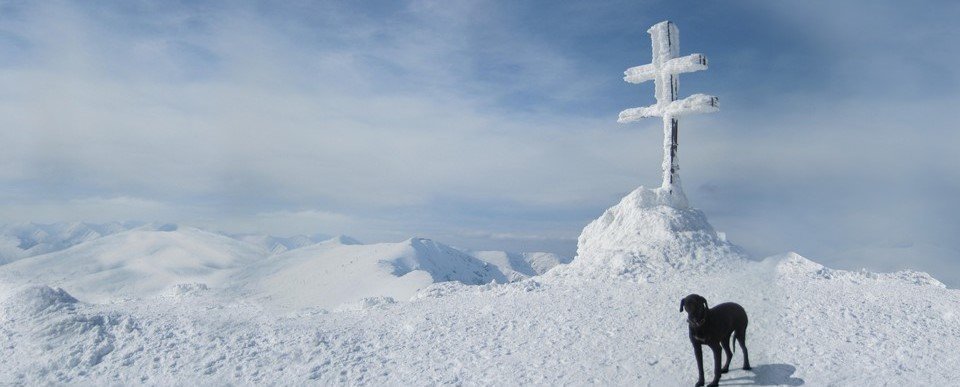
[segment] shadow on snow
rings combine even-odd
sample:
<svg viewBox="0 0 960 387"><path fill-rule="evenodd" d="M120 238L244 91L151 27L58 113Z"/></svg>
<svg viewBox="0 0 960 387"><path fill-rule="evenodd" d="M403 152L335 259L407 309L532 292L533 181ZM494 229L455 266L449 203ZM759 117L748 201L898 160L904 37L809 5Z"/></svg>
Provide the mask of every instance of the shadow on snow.
<svg viewBox="0 0 960 387"><path fill-rule="evenodd" d="M751 370L746 372L752 372L755 376L742 376L728 379L723 377L719 384L731 386L737 385L756 386L772 386L776 385L799 386L805 383L802 378L797 378L792 376L796 370L796 367L786 364L767 364L756 366Z"/></svg>

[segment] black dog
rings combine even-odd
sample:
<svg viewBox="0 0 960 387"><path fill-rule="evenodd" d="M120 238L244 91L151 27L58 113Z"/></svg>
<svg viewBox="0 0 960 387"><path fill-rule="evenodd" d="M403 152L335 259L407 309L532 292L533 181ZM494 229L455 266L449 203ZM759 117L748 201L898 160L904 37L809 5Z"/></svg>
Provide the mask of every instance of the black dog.
<svg viewBox="0 0 960 387"><path fill-rule="evenodd" d="M739 305L735 303L724 303L708 309L707 301L702 297L696 294L691 294L681 300L680 311L686 310L688 314L689 336L690 340L693 345L697 363L699 379L695 386L704 386L704 379L702 345L708 345L714 353L714 379L708 386L718 386L721 373L728 372L732 355L730 341L731 332L735 334L733 339L738 340L743 353L744 363L743 370L751 370L747 349L745 345L745 337L748 320L745 310ZM727 358L722 370L720 366L721 358L720 352L722 346Z"/></svg>

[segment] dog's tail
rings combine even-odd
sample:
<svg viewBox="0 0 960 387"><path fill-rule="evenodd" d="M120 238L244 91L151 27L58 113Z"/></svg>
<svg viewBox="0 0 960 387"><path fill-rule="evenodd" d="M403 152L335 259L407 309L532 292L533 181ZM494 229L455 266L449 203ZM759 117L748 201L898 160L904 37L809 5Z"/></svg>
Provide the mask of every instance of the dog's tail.
<svg viewBox="0 0 960 387"><path fill-rule="evenodd" d="M732 342L730 343L730 347L732 347L732 353L735 353L736 351L737 336L736 331L731 335Z"/></svg>

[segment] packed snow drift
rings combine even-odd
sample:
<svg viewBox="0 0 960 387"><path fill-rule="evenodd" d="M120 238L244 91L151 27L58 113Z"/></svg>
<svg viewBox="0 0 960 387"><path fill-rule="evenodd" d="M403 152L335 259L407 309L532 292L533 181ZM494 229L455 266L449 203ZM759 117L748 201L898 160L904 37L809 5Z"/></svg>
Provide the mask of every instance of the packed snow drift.
<svg viewBox="0 0 960 387"><path fill-rule="evenodd" d="M677 312L678 300L693 292L704 296L712 304L733 300L745 307L750 319L746 338L754 370L744 371L737 355L720 385L949 385L960 376L960 293L919 272L875 273L832 270L793 253L753 261L713 229L701 211L677 204L661 190L637 189L583 230L574 262L551 254L464 251L425 239L366 245L345 237L278 248L261 237L234 237L186 227L169 226L126 229L39 255L24 254L0 268L0 383L25 384L370 384L374 385L477 384L514 385L522 384L689 385L696 381L696 369L684 315Z"/></svg>

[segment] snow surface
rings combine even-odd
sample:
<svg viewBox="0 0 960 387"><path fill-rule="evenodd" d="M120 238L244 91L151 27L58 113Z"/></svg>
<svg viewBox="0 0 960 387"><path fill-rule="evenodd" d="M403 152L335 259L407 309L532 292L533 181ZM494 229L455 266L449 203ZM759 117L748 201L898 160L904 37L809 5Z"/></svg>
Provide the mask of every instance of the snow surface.
<svg viewBox="0 0 960 387"><path fill-rule="evenodd" d="M956 291L893 276L881 278L853 273L824 277L817 273L817 265L794 254L746 264L743 268L718 275L679 276L663 282L640 282L628 277L576 282L567 277L528 279L514 284L471 286L450 282L430 286L408 303L390 299L370 300L333 311L309 308L279 315L260 305L203 293L97 305L71 301L71 297L46 288L16 292L0 302L0 339L4 344L0 380L16 383L285 384L511 384L689 385L697 377L682 315L677 312L678 299L694 291L715 303L736 299L752 316L747 338L755 371L739 370L739 357L721 384L800 385L948 384L957 378L960 296Z"/></svg>
<svg viewBox="0 0 960 387"><path fill-rule="evenodd" d="M334 240L275 255L258 248L265 256L234 271L219 283L181 283L150 296L114 299L98 304L70 291L42 284L0 283L0 383L33 384L322 384L422 385L426 384L507 385L529 384L690 385L696 380L695 364L678 300L690 293L703 294L712 305L736 300L751 316L746 338L754 371L743 371L738 353L720 385L951 385L960 375L960 291L947 288L928 274L911 271L884 274L832 270L791 252L753 262L711 228L701 211L669 206L676 198L640 187L584 229L574 261L515 282L468 285L512 272L523 274L552 259L486 252L468 253L419 237L399 243L360 245ZM379 284L395 294L370 296L325 308L321 294L364 282ZM62 251L59 259L82 263L65 252L88 252L96 240ZM167 233L193 235L197 240L227 242L183 227ZM54 267L58 261L42 255L19 262L41 258ZM99 262L104 259L87 253L85 260Z"/></svg>

